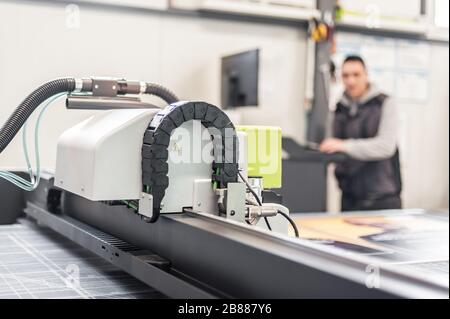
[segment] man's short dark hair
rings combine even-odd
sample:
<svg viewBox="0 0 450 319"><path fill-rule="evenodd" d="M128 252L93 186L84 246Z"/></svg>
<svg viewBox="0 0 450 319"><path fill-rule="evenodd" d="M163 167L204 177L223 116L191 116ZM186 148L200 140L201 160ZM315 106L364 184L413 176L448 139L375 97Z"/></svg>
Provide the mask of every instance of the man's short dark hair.
<svg viewBox="0 0 450 319"><path fill-rule="evenodd" d="M362 64L364 68L366 68L366 64L362 57L357 55L350 55L346 57L343 63L344 64L348 62L358 62Z"/></svg>

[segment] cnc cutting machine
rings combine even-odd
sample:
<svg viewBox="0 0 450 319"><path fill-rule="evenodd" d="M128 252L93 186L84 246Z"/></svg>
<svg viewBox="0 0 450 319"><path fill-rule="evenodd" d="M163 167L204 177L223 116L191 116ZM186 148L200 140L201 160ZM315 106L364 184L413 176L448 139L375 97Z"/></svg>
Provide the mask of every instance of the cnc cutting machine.
<svg viewBox="0 0 450 319"><path fill-rule="evenodd" d="M416 278L383 265L381 288L373 289L367 285L367 268L371 261L363 258L352 258L316 243L297 239L299 232L287 209L273 190L281 186L281 130L275 127L235 126L220 108L205 102L180 101L174 94L159 85L144 82L105 78L67 79L50 81L37 89L22 102L0 130L0 154L23 126L26 131L28 117L43 103L34 132L37 146L40 120L49 104L58 97L66 96L66 109L73 113L78 109L103 110L64 132L58 142L55 174L42 173L39 166L39 153L36 147L36 170L32 169L25 138L24 143L28 171L19 175L0 170L0 177L26 191L24 212L29 217L63 235L95 253L168 296L186 298L240 297L247 298L349 297L364 298L395 297L448 297L448 286ZM169 105L160 108L140 100L142 94L156 95Z"/></svg>
<svg viewBox="0 0 450 319"><path fill-rule="evenodd" d="M142 82L103 78L63 79L50 82L35 91L21 104L2 129L2 148L4 148L40 102L67 92L66 109L87 109L104 111L67 130L58 140L55 179L55 187L88 199L108 205L121 205L129 208L146 222L153 223L164 213L181 213L188 208L194 212L216 215L287 234L287 222L291 222L288 209L279 203L267 203L265 199L264 182L268 187L281 186L281 130L273 127L248 127L236 128L225 113L216 106L203 102L180 101L174 94L161 86ZM138 95L142 94L157 95L170 105L162 109L141 101ZM27 183L5 172L4 176L33 188L39 181L30 173L31 182ZM273 229L268 217L272 218ZM249 138L252 152L249 152Z"/></svg>

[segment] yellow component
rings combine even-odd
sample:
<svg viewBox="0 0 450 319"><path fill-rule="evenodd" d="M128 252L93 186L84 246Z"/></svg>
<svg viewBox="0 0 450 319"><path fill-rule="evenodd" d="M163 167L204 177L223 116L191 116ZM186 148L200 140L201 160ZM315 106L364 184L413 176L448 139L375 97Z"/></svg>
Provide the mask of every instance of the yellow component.
<svg viewBox="0 0 450 319"><path fill-rule="evenodd" d="M320 35L318 29L314 29L311 34L312 41L313 39L316 43L317 42L320 40Z"/></svg>
<svg viewBox="0 0 450 319"><path fill-rule="evenodd" d="M282 137L281 128L269 126L237 126L236 129L243 132L247 133L247 151L248 173L248 177L263 177L263 188L281 188L282 182Z"/></svg>
<svg viewBox="0 0 450 319"><path fill-rule="evenodd" d="M326 40L328 36L328 28L326 24L324 23L318 23L318 25L313 29L311 33L311 37L314 41L319 42Z"/></svg>
<svg viewBox="0 0 450 319"><path fill-rule="evenodd" d="M327 39L328 35L328 28L326 24L324 23L320 23L318 27L318 29L322 40L323 38L323 40Z"/></svg>

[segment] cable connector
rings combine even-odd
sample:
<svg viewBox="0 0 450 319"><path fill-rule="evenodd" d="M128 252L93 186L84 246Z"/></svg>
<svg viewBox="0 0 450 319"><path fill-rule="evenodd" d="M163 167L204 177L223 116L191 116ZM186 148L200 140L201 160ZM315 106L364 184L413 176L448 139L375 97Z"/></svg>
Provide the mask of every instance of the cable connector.
<svg viewBox="0 0 450 319"><path fill-rule="evenodd" d="M248 218L272 217L276 216L278 213L278 209L268 206L261 206L247 205L246 209Z"/></svg>

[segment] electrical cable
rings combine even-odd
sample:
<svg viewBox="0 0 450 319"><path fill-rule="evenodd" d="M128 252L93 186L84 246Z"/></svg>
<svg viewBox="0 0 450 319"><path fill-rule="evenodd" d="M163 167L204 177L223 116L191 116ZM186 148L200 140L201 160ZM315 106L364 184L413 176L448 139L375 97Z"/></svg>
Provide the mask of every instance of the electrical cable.
<svg viewBox="0 0 450 319"><path fill-rule="evenodd" d="M272 231L272 229L267 217L268 216L264 216L264 220L268 229L271 231Z"/></svg>
<svg viewBox="0 0 450 319"><path fill-rule="evenodd" d="M282 215L285 219L286 218L291 225L294 230L295 236L295 237L299 238L299 231L297 226L293 220L291 219L289 215L284 212L283 212L280 210L278 210L278 214Z"/></svg>
<svg viewBox="0 0 450 319"><path fill-rule="evenodd" d="M255 199L258 203L259 206L262 206L262 203L255 191L252 188L250 184L246 178L244 177L240 171L238 171L238 174L239 176L246 185L249 191L251 192Z"/></svg>
<svg viewBox="0 0 450 319"><path fill-rule="evenodd" d="M255 191L252 188L250 184L246 178L244 177L240 171L238 171L238 174L239 176L246 185L248 189L252 194L257 202L259 206L262 206L262 203ZM264 220L267 227L271 232L272 230L272 229L267 217L268 216L264 216Z"/></svg>

